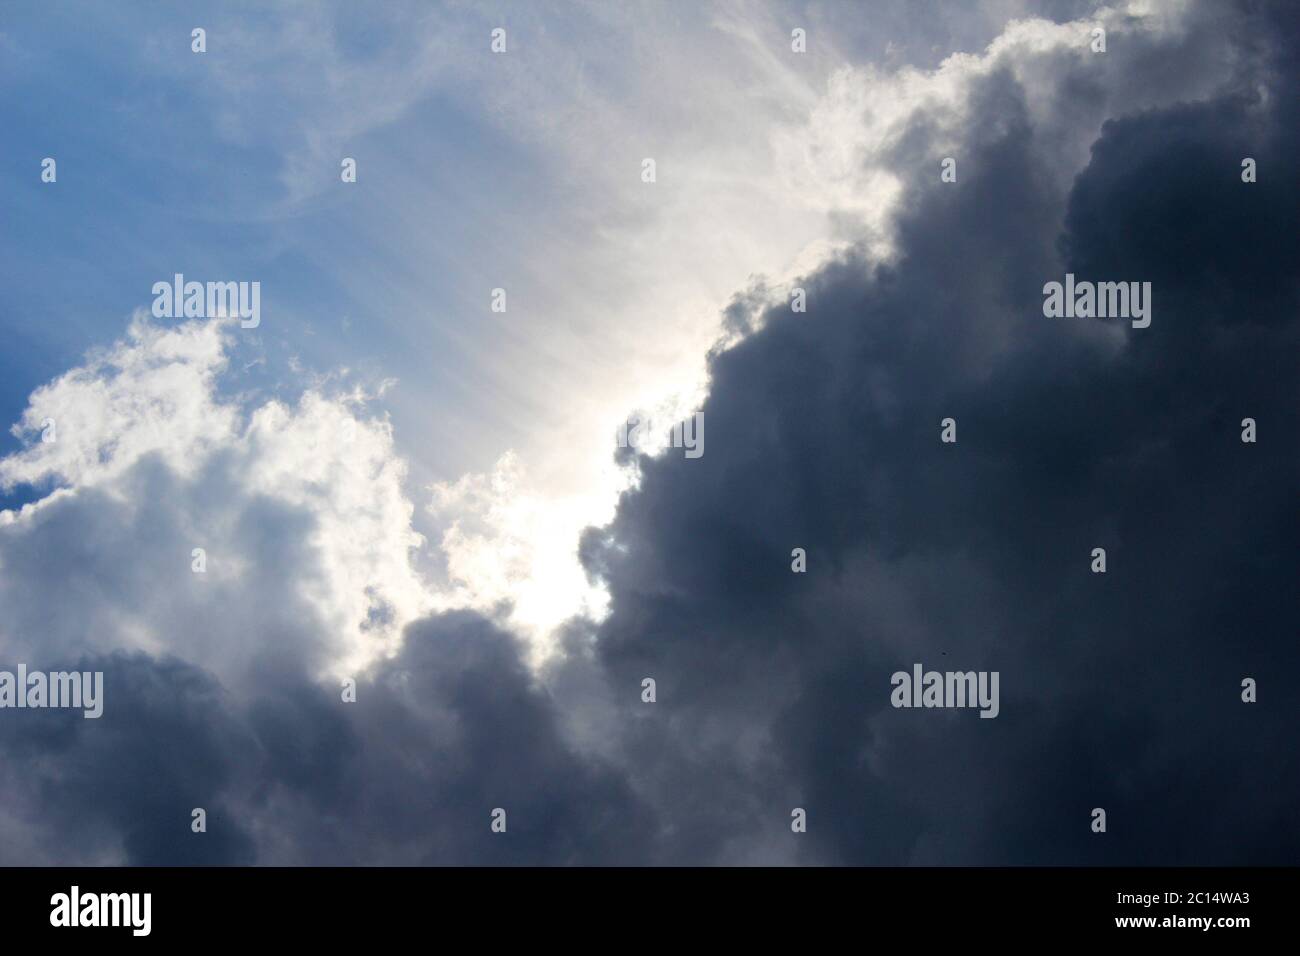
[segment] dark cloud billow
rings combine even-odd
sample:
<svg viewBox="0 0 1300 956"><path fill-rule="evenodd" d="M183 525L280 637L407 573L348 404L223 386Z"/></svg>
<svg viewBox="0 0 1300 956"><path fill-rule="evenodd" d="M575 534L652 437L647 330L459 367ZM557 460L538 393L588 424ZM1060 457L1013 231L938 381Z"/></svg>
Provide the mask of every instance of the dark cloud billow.
<svg viewBox="0 0 1300 956"><path fill-rule="evenodd" d="M470 612L435 616L409 628L401 653L360 678L356 704L312 678L305 610L287 605L275 619L277 647L230 687L194 665L135 653L85 657L80 667L106 671L107 705L99 721L68 712L24 711L0 723L0 862L532 864L597 863L1293 863L1300 855L1295 674L1297 354L1296 27L1283 6L1204 4L1184 37L1127 59L1128 88L1176 83L1218 35L1238 53L1237 76L1214 99L1136 113L1106 124L1078 178L1061 177L1059 131L1035 124L1018 81L1001 71L974 82L955 184L940 183L933 130L923 118L897 146L894 165L905 181L894 263L848 252L807 278L808 313L761 307L761 285L738 298L727 317L740 342L712 356L704 457L639 458L640 486L623 497L614 523L583 538L583 563L609 586L612 612L600 626L574 624L567 657L532 675L513 636ZM1000 671L1001 714L891 709L889 675L918 661L932 669ZM1071 271L1081 278L1151 281L1153 325L1042 316L1042 285ZM169 541L178 518L165 473L152 461L137 469ZM1104 94L1078 65L1061 85L1060 115L1095 107ZM308 517L259 510L268 534ZM47 518L75 538L77 516L52 508ZM208 809L208 834L190 835L189 809ZM1090 550L1107 548L1108 574L1089 573ZM507 809L508 835L489 832L491 808ZM808 574L790 572L791 548L808 549ZM957 419L958 444L939 443L942 418ZM1240 702L1244 676L1259 680L1259 703ZM1259 421L1258 444L1238 440L1245 416ZM808 833L789 831L794 806L808 809ZM1242 184L1239 162L1258 160L1259 183ZM238 610L238 622L273 600L272 589ZM1090 810L1108 811L1108 833L1090 832ZM641 678L656 678L658 702L641 703Z"/></svg>
<svg viewBox="0 0 1300 956"><path fill-rule="evenodd" d="M896 266L848 256L808 279L808 314L773 308L750 338L713 359L704 457L642 459L643 484L623 501L615 523L586 537L587 566L610 584L614 611L599 630L598 659L627 698L626 747L680 836L669 855L688 860L767 858L853 863L1283 863L1300 857L1300 832L1289 799L1300 787L1294 740L1295 686L1297 261L1295 25L1280 7L1272 18L1205 15L1200 29L1241 30L1241 75L1217 98L1108 122L1069 194L1060 196L1015 82L994 73L976 93L957 184L941 184L921 126L898 159L908 179ZM1001 716L891 709L889 675L918 661L934 669L1001 671ZM1070 270L1081 278L1152 281L1155 319L1148 330L1110 320L1044 319L1041 286ZM631 691L644 675L656 678L660 702L646 719ZM789 833L790 807L808 808L808 834ZM790 549L808 548L809 573L791 574ZM939 443L940 419L957 419L958 444ZM1241 157L1259 161L1260 182L1241 183ZM1240 420L1258 419L1260 443L1242 444ZM1090 573L1090 550L1107 548L1109 573ZM1260 703L1241 702L1240 680L1259 680ZM1090 832L1092 807L1108 810L1108 833ZM1281 75L1265 103L1255 81Z"/></svg>
<svg viewBox="0 0 1300 956"><path fill-rule="evenodd" d="M86 720L80 710L15 710L0 722L0 751L3 755L5 807L8 817L38 818L43 826L26 840L29 850L20 858L12 856L17 839L7 832L0 864L97 864L127 861L139 864L248 863L255 859L255 848L244 826L232 822L228 794L236 784L252 740L237 718L220 686L202 671L177 660L156 660L142 654L118 653L57 662L50 670L103 671L105 692L102 716ZM209 831L203 839L190 839L190 810L202 806L209 814Z"/></svg>
<svg viewBox="0 0 1300 956"><path fill-rule="evenodd" d="M402 653L359 684L356 703L339 709L337 691L304 686L294 697L259 707L253 721L268 758L255 779L273 781L278 791L265 793L266 806L251 806L249 815L268 828L284 863L515 864L613 863L647 854L650 816L621 775L597 761L578 755L565 740L555 706L524 665L516 639L471 613L450 613L410 627ZM497 807L506 810L506 838L490 831L490 812Z"/></svg>
<svg viewBox="0 0 1300 956"><path fill-rule="evenodd" d="M0 862L126 862L139 865L272 863L324 865L382 863L410 865L603 862L648 855L649 815L618 773L578 755L564 741L553 705L523 664L516 639L471 613L451 613L411 627L401 654L358 681L355 703L343 704L339 689L282 673L247 692L227 692L202 670L179 661L121 654L82 659L79 670L103 670L107 701L101 718L86 720L79 711L27 710L0 724L7 810L16 817L39 818L42 826L23 859L3 858ZM506 809L507 840L490 831L490 810ZM191 835L190 810L207 810L207 833Z"/></svg>

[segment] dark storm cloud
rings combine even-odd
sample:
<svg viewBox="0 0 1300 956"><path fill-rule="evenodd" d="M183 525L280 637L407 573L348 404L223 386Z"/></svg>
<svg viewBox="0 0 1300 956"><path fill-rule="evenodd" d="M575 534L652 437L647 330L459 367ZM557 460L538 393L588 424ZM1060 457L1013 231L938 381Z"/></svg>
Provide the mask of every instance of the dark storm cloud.
<svg viewBox="0 0 1300 956"><path fill-rule="evenodd" d="M447 864L606 862L647 857L648 818L619 776L574 753L563 740L553 706L521 661L517 641L471 614L450 614L412 627L402 654L359 682L355 703L343 703L340 690L302 680L249 696L223 689L202 671L183 663L130 654L84 659L80 669L104 671L105 713L97 721L66 710L10 711L0 723L8 813L34 827L43 860L62 863L125 862L144 865L170 863ZM190 811L197 806L207 810L207 833L192 834ZM506 837L491 833L491 810L506 809Z"/></svg>
<svg viewBox="0 0 1300 956"><path fill-rule="evenodd" d="M86 658L58 670L103 671L103 714L97 719L84 719L80 710L7 710L0 724L0 751L4 764L6 810L10 817L37 824L35 839L43 859L0 858L5 863L98 863L126 861L140 865L248 863L254 859L254 846L245 825L233 816L228 797L238 780L253 739L232 712L229 699L213 679L184 662L121 654ZM208 834L191 836L191 811L198 806L208 811Z"/></svg>
<svg viewBox="0 0 1300 956"><path fill-rule="evenodd" d="M454 612L410 627L402 654L359 685L355 704L339 705L339 693L312 688L260 710L255 719L258 737L269 750L264 774L276 783L266 799L274 814L255 810L285 844L285 862L329 863L484 864L610 862L647 855L648 818L621 777L592 760L578 756L564 740L554 704L522 663L518 641L474 615ZM493 808L506 810L506 836L494 834L489 827Z"/></svg>
<svg viewBox="0 0 1300 956"><path fill-rule="evenodd" d="M1181 47L1134 60L1132 83L1179 60L1191 71L1206 31L1234 31L1243 66L1218 98L1109 122L1067 196L1058 193L1044 134L1029 122L1022 89L1005 73L981 81L960 155L961 184L940 184L924 123L901 146L897 166L909 176L895 267L847 257L808 279L808 314L771 309L758 332L713 359L705 457L642 459L642 487L624 498L615 523L584 541L586 565L610 585L614 611L599 631L598 657L625 701L626 749L681 837L668 851L684 859L744 858L736 836L774 856L856 863L1281 863L1300 856L1300 829L1285 802L1300 786L1295 744L1296 468L1297 247L1295 26L1280 6L1244 15L1208 6ZM1001 716L891 709L889 675L919 660L929 668L1001 671ZM1043 318L1042 285L1071 271L1081 278L1152 281L1155 319L1148 330L1112 320ZM632 691L644 675L657 679L659 702L648 719ZM807 837L789 834L790 807L808 808ZM1246 675L1268 690L1254 706L1239 700ZM790 548L808 548L809 573L790 573ZM1260 443L1240 442L1241 418L1259 420ZM940 419L958 420L958 444L939 443ZM1089 832L1091 808L1108 809L1109 833ZM1090 550L1107 548L1108 574L1089 573ZM1259 161L1260 182L1241 183L1242 157Z"/></svg>

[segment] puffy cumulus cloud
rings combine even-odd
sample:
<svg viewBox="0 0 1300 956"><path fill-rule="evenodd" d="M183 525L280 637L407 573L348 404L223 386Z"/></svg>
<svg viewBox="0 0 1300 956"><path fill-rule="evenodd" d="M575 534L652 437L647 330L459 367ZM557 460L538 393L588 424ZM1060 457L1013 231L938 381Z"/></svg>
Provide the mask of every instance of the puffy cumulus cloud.
<svg viewBox="0 0 1300 956"><path fill-rule="evenodd" d="M403 489L405 465L394 453L392 432L384 421L360 419L353 405L309 392L295 408L272 402L253 413L245 436L249 446L248 466L241 470L250 494L274 500L315 519L310 541L318 554L320 574L301 582L315 606L325 609L324 622L329 632L347 636L338 670L348 671L366 664L379 651L392 651L406 624L430 608L432 601L410 560L424 540L411 527L413 508ZM357 393L351 401L362 403L365 397Z"/></svg>
<svg viewBox="0 0 1300 956"><path fill-rule="evenodd" d="M126 340L89 357L86 364L37 389L12 434L27 441L24 450L0 460L0 487L11 489L18 483L57 482L73 486L92 486L109 482L148 454L158 454L171 469L188 474L198 457L231 440L236 428L236 407L216 402L213 383L226 365L221 323L192 323L168 329L150 324L142 312L132 319Z"/></svg>
<svg viewBox="0 0 1300 956"><path fill-rule="evenodd" d="M216 386L226 365L231 322L219 321L160 326L136 316L126 339L35 392L18 430L27 447L0 462L0 481L57 486L22 509L0 512L0 600L8 611L1 629L8 658L31 661L42 655L129 650L176 655L227 680L242 681L272 664L313 674L346 674L395 649L404 626L428 610L432 601L410 559L423 540L410 527L413 509L403 490L404 468L384 419L364 416L365 393L330 395L309 388L292 406L274 399L246 412L236 400L222 398ZM205 573L194 573L195 549L202 549Z"/></svg>
<svg viewBox="0 0 1300 956"><path fill-rule="evenodd" d="M365 415L365 392L330 395L313 386L295 402L224 399L219 389L235 329L224 321L157 327L140 315L123 341L36 392L23 419L28 445L0 464L7 481L58 485L19 510L0 513L0 664L9 669L103 671L103 716L87 720L79 710L6 710L0 723L2 863L549 862L646 854L647 816L620 776L570 746L551 698L530 671L518 640L471 613L426 616L438 600L413 570L412 506L403 492L404 469L386 421ZM510 842L490 841L489 812L506 809ZM191 833L191 810L207 813L207 833ZM356 701L344 701L339 675L356 679ZM52 443L40 439L47 417L59 423ZM195 574L193 548L204 548L207 570Z"/></svg>
<svg viewBox="0 0 1300 956"><path fill-rule="evenodd" d="M0 463L6 481L58 485L19 510L0 513L0 655L8 668L104 671L104 715L86 720L79 711L7 710L0 726L4 863L430 863L614 861L622 851L645 857L652 826L622 777L570 746L551 698L531 673L519 641L472 614L423 617L432 607L506 586L481 568L454 566L474 595L434 596L413 568L412 507L403 490L404 468L386 421L365 415L365 392L330 395L313 386L294 403L224 400L219 389L235 329L223 321L158 327L139 315L122 342L35 392L23 420L26 448ZM492 840L489 812L505 808L511 841ZM348 673L357 680L356 702L344 702L337 677ZM450 498L510 492L500 480L494 489L447 490ZM207 812L207 833L192 834L190 812L200 806ZM57 422L53 443L40 441L46 418ZM206 572L192 571L196 546L205 550Z"/></svg>
<svg viewBox="0 0 1300 956"><path fill-rule="evenodd" d="M337 688L284 673L275 693L229 693L202 670L172 658L117 653L62 662L105 672L106 706L98 721L68 711L14 710L0 724L0 781L5 797L0 863L113 864L474 864L602 862L653 858L653 819L618 772L574 751L565 741L552 701L523 664L517 640L470 613L449 613L412 625L400 651L360 676L354 703L343 703ZM208 813L206 833L191 833L191 811L200 806ZM506 838L489 829L495 808L505 809Z"/></svg>
<svg viewBox="0 0 1300 956"><path fill-rule="evenodd" d="M231 797L256 752L257 740L232 711L231 697L206 673L176 659L155 660L144 654L120 652L56 660L59 668L103 671L106 703L101 718L86 720L77 710L9 710L0 725L0 752L4 756L0 780L7 813L0 832L18 839L0 850L0 863L31 865L199 864L252 862L256 850L245 826L235 818ZM202 807L208 815L208 830L201 838L191 832L191 812Z"/></svg>
<svg viewBox="0 0 1300 956"><path fill-rule="evenodd" d="M265 772L281 785L259 818L269 859L286 862L366 861L417 864L614 863L657 860L655 817L637 797L624 776L600 758L574 750L561 724L560 703L523 664L519 640L469 612L450 612L411 626L400 656L377 667L358 688L357 703L340 712L334 692L278 702L256 715L258 731L274 759ZM505 809L508 840L491 832L491 810Z"/></svg>
<svg viewBox="0 0 1300 956"><path fill-rule="evenodd" d="M1281 5L1193 6L1175 30L1110 34L1105 68L1068 53L1028 74L1007 64L965 75L956 138L923 113L910 118L891 148L902 189L891 261L852 251L807 277L808 314L777 305L756 318L755 331L712 359L706 455L642 458L640 487L623 498L615 522L585 538L585 563L610 589L610 614L594 632L575 636L569 681L615 688L577 726L620 735L613 748L665 819L667 854L690 861L807 860L860 863L1282 863L1297 859L1300 830L1284 799L1300 782L1289 716L1300 702L1295 682L1296 473L1297 191L1289 171L1296 148L1297 24ZM1042 286L1070 270L1083 278L1152 281L1155 318L1147 330L1112 320L1044 318ZM892 709L890 675L919 661L929 669L1000 671L1001 715ZM1025 47L1032 62L1064 27L1016 26L990 52ZM1149 105L1208 62L1217 88ZM1096 132L1078 167L1062 166L1063 149L1080 121ZM1270 688L1268 704L1242 704L1239 682L1249 675ZM958 143L958 183L940 183L936 158ZM1245 185L1239 163L1248 154L1273 175ZM634 692L643 676L657 679L658 704L643 706ZM1243 445L1240 420L1252 416L1270 438ZM793 806L808 808L809 833L788 832ZM1089 831L1091 808L1109 810L1109 833ZM1108 573L1090 574L1090 550L1108 549ZM940 443L941 418L957 420L958 444ZM808 549L808 573L791 573L791 548Z"/></svg>
<svg viewBox="0 0 1300 956"><path fill-rule="evenodd" d="M1035 144L1044 160L1039 171L1064 189L1085 160L1102 123L1113 114L1205 97L1228 77L1232 62L1224 46L1197 34L1198 47L1185 49L1181 55L1198 55L1198 67L1193 74L1168 69L1167 52L1193 32L1186 3L1142 1L1103 7L1083 18L1060 22L1034 17L1012 20L982 53L952 53L935 68L844 65L832 72L804 122L775 125L771 136L774 160L784 191L830 216L845 244L853 242L877 259L895 250L893 228L905 181L921 168L936 171L943 157L958 159L959 178L971 172L959 156L973 122L1003 123L1004 119L976 100L992 76L1004 76L1020 90L1019 107L1042 139ZM1109 42L1104 55L1092 51L1093 29L1104 29Z"/></svg>

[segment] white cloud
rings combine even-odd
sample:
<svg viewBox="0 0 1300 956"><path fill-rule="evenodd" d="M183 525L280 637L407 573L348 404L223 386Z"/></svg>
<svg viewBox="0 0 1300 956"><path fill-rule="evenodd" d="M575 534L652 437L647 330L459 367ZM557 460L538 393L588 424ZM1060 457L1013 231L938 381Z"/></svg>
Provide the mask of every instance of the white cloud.
<svg viewBox="0 0 1300 956"><path fill-rule="evenodd" d="M137 314L126 339L36 391L22 420L28 446L0 462L0 474L7 484L55 479L62 487L17 511L0 511L0 603L8 612L0 628L7 656L31 661L88 650L134 649L175 654L237 683L283 659L321 674L345 675L396 649L406 624L429 611L433 600L411 562L423 539L410 527L414 508L403 491L405 465L394 453L392 430L384 419L363 416L368 397L360 391L333 396L309 388L294 405L274 400L245 411L217 393L234 323L215 321L159 327ZM47 417L58 422L55 442L42 443L36 430ZM192 549L206 551L207 572L192 572Z"/></svg>
<svg viewBox="0 0 1300 956"><path fill-rule="evenodd" d="M34 391L20 422L10 431L29 442L25 449L0 461L0 487L49 481L89 487L109 480L152 451L163 455L171 468L188 473L198 458L231 439L235 429L235 408L214 402L213 382L226 364L219 323L193 323L168 330L150 324L142 313L132 320L126 340L88 358L87 364ZM55 441L41 441L41 435L49 433Z"/></svg>

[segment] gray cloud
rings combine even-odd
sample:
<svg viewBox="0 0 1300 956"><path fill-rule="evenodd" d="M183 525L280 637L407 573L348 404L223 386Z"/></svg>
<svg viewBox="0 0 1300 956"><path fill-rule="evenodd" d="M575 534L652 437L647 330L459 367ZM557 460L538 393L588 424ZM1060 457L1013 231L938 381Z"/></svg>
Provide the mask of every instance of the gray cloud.
<svg viewBox="0 0 1300 956"><path fill-rule="evenodd" d="M522 662L516 640L472 614L456 613L411 626L401 654L358 681L356 702L344 703L340 689L286 676L275 689L268 680L251 695L227 692L203 671L179 661L122 654L80 660L80 669L104 671L106 705L102 718L86 721L78 711L14 710L0 724L9 823L28 829L27 858L2 862L174 864L212 863L346 864L350 863L451 864L610 862L649 855L650 818L619 774L575 753L563 738L552 702ZM490 832L490 811L506 809L507 836ZM207 833L190 832L190 809L207 810Z"/></svg>
<svg viewBox="0 0 1300 956"><path fill-rule="evenodd" d="M896 266L849 256L808 278L808 315L773 307L755 334L713 360L705 458L643 460L641 489L625 498L613 526L588 533L587 567L610 583L613 610L595 642L601 664L620 688L654 675L661 691L654 722L634 720L635 698L624 696L629 761L656 766L656 801L677 819L684 859L727 859L739 831L791 858L856 863L1259 863L1295 860L1300 830L1283 809L1300 776L1286 716L1294 710L1295 530L1296 191L1286 171L1294 151L1294 27L1279 9L1272 24L1209 7L1182 44L1134 64L1135 77L1188 59L1215 31L1253 53L1218 97L1109 122L1065 196L1051 162L1053 132L1030 123L1021 86L999 72L978 84L960 159L961 185L939 184L923 122L898 151L908 177ZM1154 282L1156 318L1149 330L1043 318L1041 286L1064 274ZM999 719L889 708L889 675L918 661L939 669L999 669L1003 696ZM793 804L810 810L806 852L797 855L783 826ZM1248 415L1268 424L1269 441L1243 446L1238 421ZM1270 686L1268 706L1240 703L1242 676ZM1238 175L1245 154L1276 175L1245 186ZM1112 814L1105 838L1087 829L1093 806ZM790 573L790 548L808 548L809 574ZM1090 574L1089 550L1108 548L1109 573ZM958 419L958 445L939 443L939 420Z"/></svg>

